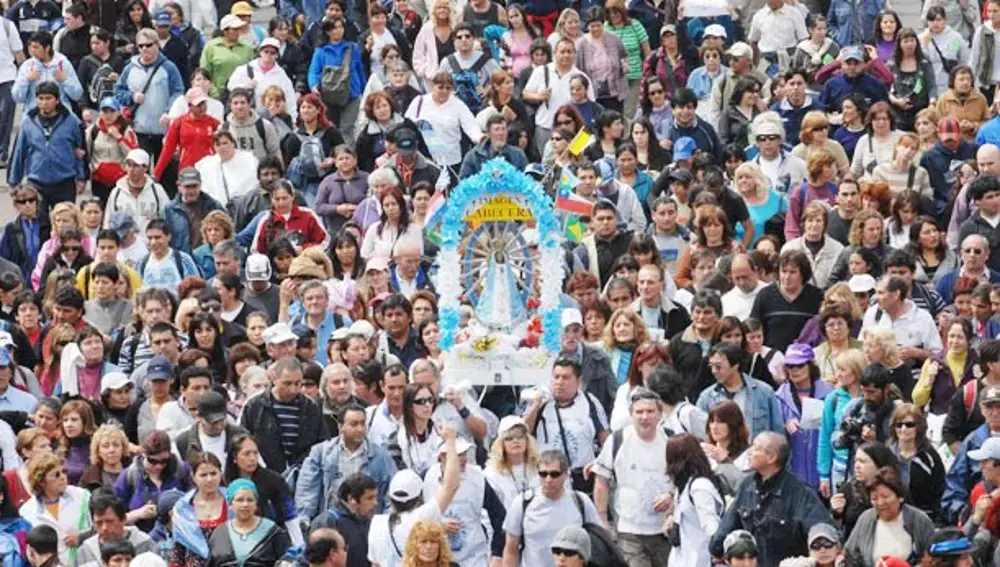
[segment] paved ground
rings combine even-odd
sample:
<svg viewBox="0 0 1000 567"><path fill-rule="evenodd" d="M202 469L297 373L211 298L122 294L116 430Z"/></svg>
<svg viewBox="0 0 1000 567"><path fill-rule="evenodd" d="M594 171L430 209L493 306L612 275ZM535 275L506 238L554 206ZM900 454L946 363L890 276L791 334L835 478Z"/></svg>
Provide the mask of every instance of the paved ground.
<svg viewBox="0 0 1000 567"><path fill-rule="evenodd" d="M0 226L4 226L13 219L16 215L7 182L7 170L0 170ZM273 7L266 7L258 10L255 14L253 20L255 24L261 26L266 30L268 21L275 15L275 11ZM11 141L11 149L13 149L13 143L16 138L21 119L22 111L22 107L19 105L15 119L15 126Z"/></svg>

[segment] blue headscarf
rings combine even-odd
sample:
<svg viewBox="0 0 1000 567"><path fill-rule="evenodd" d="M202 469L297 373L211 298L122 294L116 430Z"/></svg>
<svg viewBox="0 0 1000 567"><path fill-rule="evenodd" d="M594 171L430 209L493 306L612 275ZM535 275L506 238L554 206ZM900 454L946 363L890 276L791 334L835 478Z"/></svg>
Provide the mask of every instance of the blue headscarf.
<svg viewBox="0 0 1000 567"><path fill-rule="evenodd" d="M237 492L241 490L248 490L252 492L256 498L258 495L258 491L254 482L250 480L241 478L234 481L227 486L226 499L229 504L231 504Z"/></svg>

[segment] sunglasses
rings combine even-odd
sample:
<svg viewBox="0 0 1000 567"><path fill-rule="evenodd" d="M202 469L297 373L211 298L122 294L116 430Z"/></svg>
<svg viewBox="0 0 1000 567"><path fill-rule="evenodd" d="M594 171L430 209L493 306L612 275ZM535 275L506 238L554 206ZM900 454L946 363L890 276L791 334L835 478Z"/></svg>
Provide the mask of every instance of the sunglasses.
<svg viewBox="0 0 1000 567"><path fill-rule="evenodd" d="M806 366L806 364L794 364L786 363L785 365L786 369L793 370L801 369L802 368Z"/></svg>
<svg viewBox="0 0 1000 567"><path fill-rule="evenodd" d="M780 136L774 135L769 135L767 136L759 136L755 139L759 142L765 142L776 141L780 140Z"/></svg>
<svg viewBox="0 0 1000 567"><path fill-rule="evenodd" d="M13 202L17 205L22 205L32 203L36 203L37 199L33 198L29 198L27 199L15 199Z"/></svg>
<svg viewBox="0 0 1000 567"><path fill-rule="evenodd" d="M563 141L563 138L560 136L553 136L549 139L554 142Z"/></svg>
<svg viewBox="0 0 1000 567"><path fill-rule="evenodd" d="M504 438L505 441L523 441L528 437L523 433L507 433Z"/></svg>
<svg viewBox="0 0 1000 567"><path fill-rule="evenodd" d="M147 458L148 463L153 466L164 466L168 464L171 458L167 457L165 458L159 458L161 459L153 458Z"/></svg>
<svg viewBox="0 0 1000 567"><path fill-rule="evenodd" d="M430 406L435 403L435 399L432 397L423 397L421 398L417 398L413 400L414 405L425 406Z"/></svg>
<svg viewBox="0 0 1000 567"><path fill-rule="evenodd" d="M558 478L564 474L560 471L543 471L539 470L538 474L540 478L549 478L554 479Z"/></svg>
<svg viewBox="0 0 1000 567"><path fill-rule="evenodd" d="M81 250L81 246L62 246L60 251L67 252L78 252Z"/></svg>
<svg viewBox="0 0 1000 567"><path fill-rule="evenodd" d="M567 557L573 557L580 556L579 552L575 550L568 549L556 547L552 547L551 551L553 555Z"/></svg>
<svg viewBox="0 0 1000 567"><path fill-rule="evenodd" d="M141 44L137 44L137 48L144 49L153 47L155 45L152 43L139 43Z"/></svg>
<svg viewBox="0 0 1000 567"><path fill-rule="evenodd" d="M905 422L898 422L895 424L895 428L900 428L913 429L917 427L917 422L907 421Z"/></svg>
<svg viewBox="0 0 1000 567"><path fill-rule="evenodd" d="M837 547L837 543L828 540L822 539L813 542L809 547L814 551L818 551L828 549L832 549Z"/></svg>
<svg viewBox="0 0 1000 567"><path fill-rule="evenodd" d="M209 303L207 304L203 304L201 307L202 310L208 312L220 312L222 308L221 304L217 303Z"/></svg>
<svg viewBox="0 0 1000 567"><path fill-rule="evenodd" d="M962 250L963 253L967 253L975 255L980 255L984 253L985 252L981 249L977 248L966 248Z"/></svg>

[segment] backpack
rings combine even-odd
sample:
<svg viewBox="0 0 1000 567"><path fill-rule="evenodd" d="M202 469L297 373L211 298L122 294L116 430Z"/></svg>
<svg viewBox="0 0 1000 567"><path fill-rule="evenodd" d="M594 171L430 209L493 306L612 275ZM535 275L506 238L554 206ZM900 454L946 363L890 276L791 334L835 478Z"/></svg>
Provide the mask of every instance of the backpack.
<svg viewBox="0 0 1000 567"><path fill-rule="evenodd" d="M91 101L98 104L106 97L113 96L116 82L108 77L116 71L107 63L102 63L93 76L88 87L88 93Z"/></svg>
<svg viewBox="0 0 1000 567"><path fill-rule="evenodd" d="M298 166L303 177L307 179L316 179L324 177L328 171L324 168L320 167L320 163L325 159L322 139L316 135L304 135L298 134L301 143L299 153L293 160L298 162Z"/></svg>
<svg viewBox="0 0 1000 567"><path fill-rule="evenodd" d="M581 517L582 527L588 534L591 544L591 558L586 562L586 567L629 567L625 556L615 543L613 537L602 525L588 522L585 513L583 501L579 492L571 491L572 497ZM524 517L527 509L535 494L534 490L527 490L522 496L521 536L519 546L519 550L523 552L524 546Z"/></svg>
<svg viewBox="0 0 1000 567"><path fill-rule="evenodd" d="M320 91L323 102L328 106L341 107L345 106L350 99L351 83L351 67L353 51L353 47L348 44L343 53L343 57L340 65L328 65L324 67L321 77Z"/></svg>
<svg viewBox="0 0 1000 567"><path fill-rule="evenodd" d="M489 56L483 53L473 65L467 69L462 69L456 55L452 54L447 58L453 73L456 96L468 106L474 116L481 110L483 102L477 90L480 84L479 72L489 60Z"/></svg>
<svg viewBox="0 0 1000 567"><path fill-rule="evenodd" d="M184 275L183 262L181 256L181 252L177 250L172 250L173 255L176 268L182 280L185 276ZM137 271L140 275L144 275L144 271L150 255L148 254L142 258L137 267ZM133 355L134 357L134 350Z"/></svg>

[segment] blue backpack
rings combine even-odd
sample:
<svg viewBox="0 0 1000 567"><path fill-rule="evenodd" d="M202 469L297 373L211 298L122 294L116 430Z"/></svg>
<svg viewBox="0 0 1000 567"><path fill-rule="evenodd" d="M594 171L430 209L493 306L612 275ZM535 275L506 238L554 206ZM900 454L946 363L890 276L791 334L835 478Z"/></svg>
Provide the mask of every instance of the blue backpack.
<svg viewBox="0 0 1000 567"><path fill-rule="evenodd" d="M479 74L481 70L489 60L489 54L483 53L473 65L467 69L462 69L460 64L455 54L449 56L448 61L453 73L456 96L466 104L474 115L481 110L483 102L477 90L480 84Z"/></svg>

